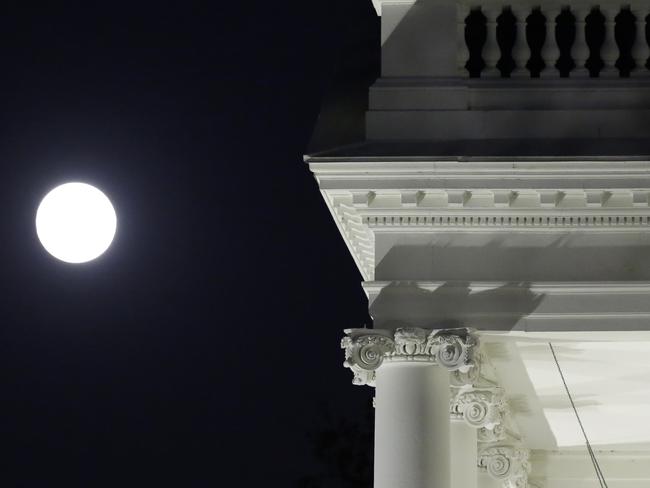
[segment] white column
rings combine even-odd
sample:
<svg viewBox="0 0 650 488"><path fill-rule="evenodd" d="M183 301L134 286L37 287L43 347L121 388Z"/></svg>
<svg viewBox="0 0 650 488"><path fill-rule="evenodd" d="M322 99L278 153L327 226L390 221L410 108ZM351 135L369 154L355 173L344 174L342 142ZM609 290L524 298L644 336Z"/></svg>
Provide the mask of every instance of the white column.
<svg viewBox="0 0 650 488"><path fill-rule="evenodd" d="M559 73L555 65L560 55L560 52L556 40L555 31L556 23L556 19L560 12L560 10L552 6L549 6L542 12L545 18L545 26L546 32L545 41L541 51L541 56L545 63L545 67L540 74L541 77L559 77Z"/></svg>
<svg viewBox="0 0 650 488"><path fill-rule="evenodd" d="M529 7L517 5L512 5L512 11L515 18L516 31L514 44L512 50L512 56L515 63L515 67L511 75L513 77L529 77L530 75L526 67L526 65L530 57L530 50L527 42L526 33L526 20L530 12Z"/></svg>
<svg viewBox="0 0 650 488"><path fill-rule="evenodd" d="M605 35L602 47L601 48L601 57L604 64L599 76L604 77L619 77L619 72L615 65L619 55L617 45L615 39L615 17L619 12L619 8L614 6L601 6L601 12L605 18Z"/></svg>
<svg viewBox="0 0 650 488"><path fill-rule="evenodd" d="M478 465L477 456L477 430L469 425L462 419L452 418L450 426L451 445L451 488L477 488Z"/></svg>
<svg viewBox="0 0 650 488"><path fill-rule="evenodd" d="M353 370L353 384L375 386L375 451L374 488L450 488L451 457L450 418L451 399L450 386L450 371L469 374L475 366L474 355L479 345L478 338L468 329L438 330L415 328L399 328L394 331L371 329L347 329L340 346L345 350L345 366ZM464 409L460 414L466 417Z"/></svg>
<svg viewBox="0 0 650 488"><path fill-rule="evenodd" d="M477 482L478 488L503 488L503 482L499 480L495 479L488 474L486 470L479 470L477 478Z"/></svg>
<svg viewBox="0 0 650 488"><path fill-rule="evenodd" d="M497 29L497 19L502 11L502 7L498 5L490 4L480 7L486 18L486 29L487 33L482 55L484 61L486 65L482 73L487 77L500 77L500 72L496 66L500 58L500 49L497 40L496 27Z"/></svg>
<svg viewBox="0 0 650 488"><path fill-rule="evenodd" d="M583 5L579 5L571 8L573 14L575 19L575 39L571 49L571 55L576 67L570 73L570 77L588 77L589 73L585 66L585 64L589 56L589 48L586 41L586 18L590 12L590 7Z"/></svg>
<svg viewBox="0 0 650 488"><path fill-rule="evenodd" d="M450 389L448 371L434 364L421 362L395 362L385 364L376 371L375 452L374 488L450 488L450 421L449 417Z"/></svg>
<svg viewBox="0 0 650 488"><path fill-rule="evenodd" d="M631 72L632 76L647 76L649 72L645 65L650 55L650 50L645 36L646 18L649 9L642 4L632 4L631 11L635 18L635 23L636 33L634 43L631 50L631 54L634 60L636 65L635 69Z"/></svg>

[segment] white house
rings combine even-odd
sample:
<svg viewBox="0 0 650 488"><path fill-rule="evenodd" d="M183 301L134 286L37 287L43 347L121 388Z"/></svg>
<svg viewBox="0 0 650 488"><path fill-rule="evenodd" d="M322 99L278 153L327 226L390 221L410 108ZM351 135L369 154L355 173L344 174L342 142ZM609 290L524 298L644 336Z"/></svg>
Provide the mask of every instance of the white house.
<svg viewBox="0 0 650 488"><path fill-rule="evenodd" d="M650 487L650 71L645 67L650 53L645 33L650 3L468 2L464 0L372 0L381 21L382 65L380 78L370 87L364 141L309 154L305 158L319 185L325 201L363 277L373 328L342 331L345 363L353 373L354 383L376 388L375 488L479 488L494 487L583 488L600 486L597 465L610 488Z"/></svg>

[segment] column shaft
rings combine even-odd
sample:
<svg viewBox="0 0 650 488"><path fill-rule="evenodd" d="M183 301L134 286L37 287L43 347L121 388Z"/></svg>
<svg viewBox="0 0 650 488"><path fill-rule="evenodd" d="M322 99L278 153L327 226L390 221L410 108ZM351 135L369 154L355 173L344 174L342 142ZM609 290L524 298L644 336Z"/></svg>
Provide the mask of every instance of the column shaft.
<svg viewBox="0 0 650 488"><path fill-rule="evenodd" d="M479 470L478 474L477 479L478 488L503 488L504 484L503 482L495 479L490 476L487 472L483 470Z"/></svg>
<svg viewBox="0 0 650 488"><path fill-rule="evenodd" d="M450 426L449 411L450 399L448 370L435 365L416 362L386 363L376 372L375 450L374 488L450 488Z"/></svg>
<svg viewBox="0 0 650 488"><path fill-rule="evenodd" d="M453 419L450 424L451 448L451 488L477 488L477 478L478 474L477 461L477 430L469 426L463 419Z"/></svg>

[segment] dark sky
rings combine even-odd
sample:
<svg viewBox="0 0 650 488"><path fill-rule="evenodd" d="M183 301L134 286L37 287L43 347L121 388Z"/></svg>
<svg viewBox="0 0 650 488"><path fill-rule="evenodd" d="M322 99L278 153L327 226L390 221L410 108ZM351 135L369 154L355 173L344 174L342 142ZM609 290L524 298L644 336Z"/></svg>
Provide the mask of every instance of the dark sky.
<svg viewBox="0 0 650 488"><path fill-rule="evenodd" d="M292 487L300 477L323 469L311 452L313 434L323 427L322 403L333 415L353 420L363 413L372 391L352 386L338 344L344 328L362 326L368 319L358 273L302 159L321 104L339 78L353 78L365 70L378 44L378 22L369 0L349 0L278 2L211 2L209 7L180 2L176 5L95 3L82 9L62 6L0 13L0 142L2 235L0 241L2 299L0 307L0 487L190 487L245 486ZM118 235L109 252L93 263L74 267L54 260L39 246L33 225L38 200L53 186L73 179L97 185L110 196L118 214Z"/></svg>

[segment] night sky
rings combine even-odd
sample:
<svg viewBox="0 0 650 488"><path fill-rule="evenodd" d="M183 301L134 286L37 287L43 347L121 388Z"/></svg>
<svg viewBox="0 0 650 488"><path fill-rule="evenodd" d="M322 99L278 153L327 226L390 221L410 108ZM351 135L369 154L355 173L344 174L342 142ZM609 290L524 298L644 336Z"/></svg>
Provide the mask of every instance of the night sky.
<svg viewBox="0 0 650 488"><path fill-rule="evenodd" d="M369 0L333 0L326 2L211 2L211 6L106 3L67 8L53 4L49 9L5 11L0 15L0 142L2 235L0 241L2 299L0 307L0 487L269 487L330 486L338 476L314 446L331 425L354 425L367 414L372 390L353 386L339 346L343 328L364 326L369 320L360 276L302 159L322 104L340 80L364 79L375 70L379 23ZM85 181L107 192L118 213L118 233L110 250L98 260L84 265L67 265L49 256L37 240L33 219L40 200L53 186L68 181Z"/></svg>

